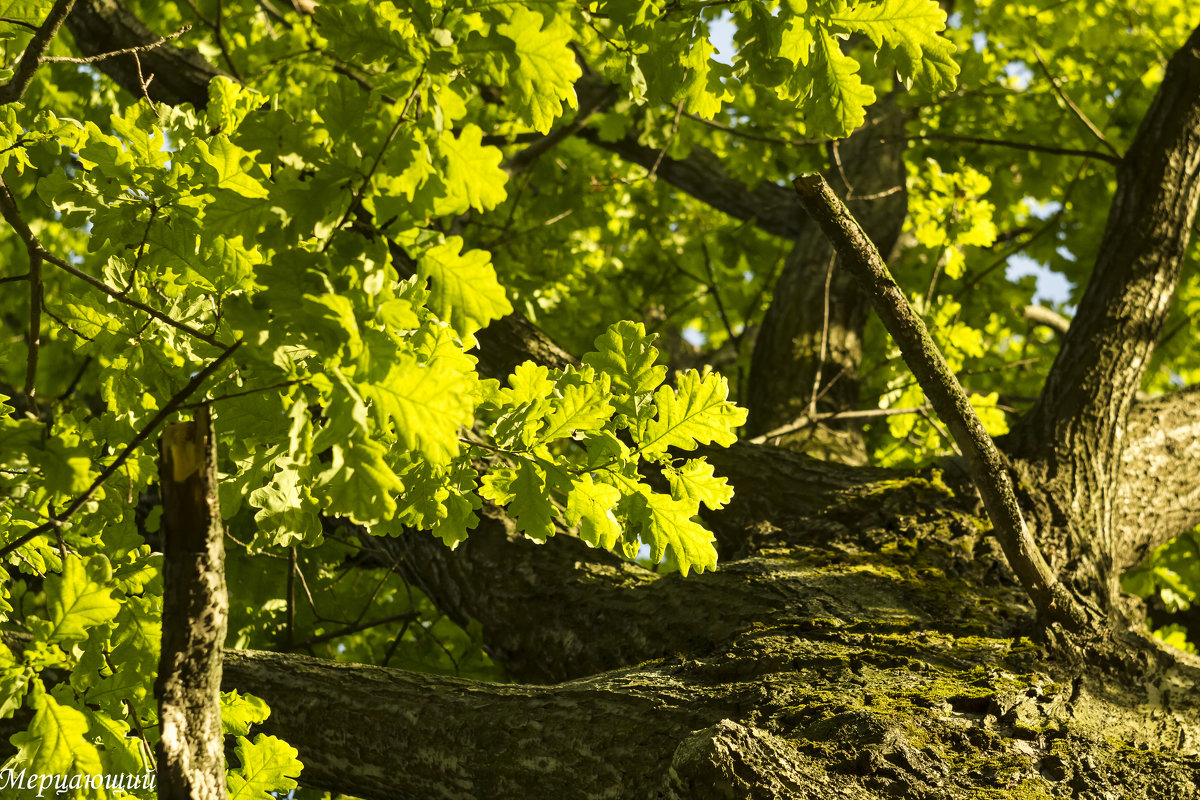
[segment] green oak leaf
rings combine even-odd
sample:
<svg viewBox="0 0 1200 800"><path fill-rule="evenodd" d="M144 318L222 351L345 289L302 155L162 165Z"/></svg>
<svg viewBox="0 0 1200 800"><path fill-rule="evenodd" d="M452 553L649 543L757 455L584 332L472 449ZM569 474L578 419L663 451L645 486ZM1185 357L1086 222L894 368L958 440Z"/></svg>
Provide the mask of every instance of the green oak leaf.
<svg viewBox="0 0 1200 800"><path fill-rule="evenodd" d="M236 689L228 692L222 692L220 698L220 710L223 735L247 736L252 725L265 721L270 716L270 710L266 702L251 694L240 694Z"/></svg>
<svg viewBox="0 0 1200 800"><path fill-rule="evenodd" d="M49 774L101 774L103 769L100 753L88 736L89 724L84 714L44 690L40 682L35 682L27 704L36 712L27 730L9 738L18 751L14 764L32 773Z"/></svg>
<svg viewBox="0 0 1200 800"><path fill-rule="evenodd" d="M671 547L682 573L685 577L692 568L699 572L715 569L717 556L711 533L692 519L698 508L692 503L653 492L640 485L637 492L626 500L626 510L642 541L650 547L650 558L656 562L662 559L667 547Z"/></svg>
<svg viewBox="0 0 1200 800"><path fill-rule="evenodd" d="M232 143L226 135L219 134L206 141L197 138L191 143L196 153L198 161L211 169L209 180L214 187L227 190L249 199L266 199L270 194L257 175L262 169L253 161L252 154Z"/></svg>
<svg viewBox="0 0 1200 800"><path fill-rule="evenodd" d="M637 440L640 452L649 455L674 447L692 451L699 444L717 444L728 447L737 440L735 429L745 423L747 411L728 400L728 386L725 377L714 373L702 376L693 369L679 376L677 389L667 386L660 387L654 396L655 416L639 425Z"/></svg>
<svg viewBox="0 0 1200 800"><path fill-rule="evenodd" d="M98 745L105 772L109 774L141 775L145 776L151 768L147 760L141 740L135 735L131 735L131 725L123 718L125 711L111 716L85 706L80 709L83 713L89 725L88 736L89 740ZM112 798L116 794L110 792L108 796ZM138 792L132 796L141 796L141 792Z"/></svg>
<svg viewBox="0 0 1200 800"><path fill-rule="evenodd" d="M396 497L405 490L402 482L385 460L387 449L383 444L365 437L355 437L351 442L332 446L330 467L318 476L318 487L327 509L332 513L344 516L358 524L368 525L392 518L396 511Z"/></svg>
<svg viewBox="0 0 1200 800"><path fill-rule="evenodd" d="M268 98L251 88L224 76L217 76L208 85L208 103L205 109L206 117L210 128L217 130L228 136L234 132L249 113L263 106Z"/></svg>
<svg viewBox="0 0 1200 800"><path fill-rule="evenodd" d="M825 29L817 29L814 39L815 47L810 66L814 77L811 93L803 104L807 125L837 137L844 137L860 126L865 118L865 108L875 101L875 92L870 86L864 85L858 73L859 65L855 59L843 54L837 39Z"/></svg>
<svg viewBox="0 0 1200 800"><path fill-rule="evenodd" d="M565 515L568 524L578 527L579 538L593 546L608 549L613 549L621 538L622 530L613 510L621 496L620 490L609 484L595 482L590 474L586 473L572 480Z"/></svg>
<svg viewBox="0 0 1200 800"><path fill-rule="evenodd" d="M579 385L568 384L564 387L561 396L551 401L551 409L546 421L546 427L535 437L538 442L545 443L580 432L599 430L612 416L614 409L610 402L610 378L606 375L601 375L599 380Z"/></svg>
<svg viewBox="0 0 1200 800"><path fill-rule="evenodd" d="M111 596L111 567L107 558L98 554L85 559L73 555L65 561L62 573L49 576L45 584L50 623L45 640L51 642L70 642L86 639L88 628L111 621L121 607L120 603Z"/></svg>
<svg viewBox="0 0 1200 800"><path fill-rule="evenodd" d="M0 17L21 21L39 26L43 23L48 12L53 5L53 0L11 0L7 2L0 2Z"/></svg>
<svg viewBox="0 0 1200 800"><path fill-rule="evenodd" d="M460 253L464 242L459 236L450 236L443 242L425 250L418 259L418 275L430 281L430 293L427 305L440 319L450 324L459 335L468 337L495 320L512 312L512 308L490 262L491 256L487 251L476 249Z"/></svg>
<svg viewBox="0 0 1200 800"><path fill-rule="evenodd" d="M469 531L478 525L479 518L476 512L481 506L479 499L473 492L465 492L452 489L442 503L446 514L431 529L432 534L442 539L443 543L452 549L467 538Z"/></svg>
<svg viewBox="0 0 1200 800"><path fill-rule="evenodd" d="M734 96L721 79L730 77L732 71L728 66L712 59L715 49L707 39L701 38L695 42L681 61L687 70L685 79L677 95L683 99L688 110L705 119L713 119L721 110L725 102L733 100Z"/></svg>
<svg viewBox="0 0 1200 800"><path fill-rule="evenodd" d="M610 374L614 390L626 395L639 395L651 392L664 381L667 371L666 366L655 364L660 352L653 346L654 336L646 334L643 323L621 321L610 326L594 343L597 350L584 356L583 363L599 372Z"/></svg>
<svg viewBox="0 0 1200 800"><path fill-rule="evenodd" d="M830 20L852 31L864 33L877 48L885 44L896 52L899 72L902 78L910 82L914 80L925 90L953 90L959 69L952 57L956 47L949 41L937 34L945 28L946 13L936 0L883 0L876 2L854 4L833 15Z"/></svg>
<svg viewBox="0 0 1200 800"><path fill-rule="evenodd" d="M275 545L285 547L304 542L314 542L321 534L320 516L312 503L305 488L308 484L308 470L288 469L276 471L270 483L251 492L248 499L250 505L258 510L254 518L257 524L255 546Z"/></svg>
<svg viewBox="0 0 1200 800"><path fill-rule="evenodd" d="M0 719L7 719L20 709L30 681L35 673L23 663L18 661L8 646L0 641Z"/></svg>
<svg viewBox="0 0 1200 800"><path fill-rule="evenodd" d="M241 765L226 772L231 800L276 800L272 792L285 794L298 787L295 778L301 774L302 765L298 758L298 751L278 738L259 733L252 742L244 736L238 736L233 749Z"/></svg>
<svg viewBox="0 0 1200 800"><path fill-rule="evenodd" d="M420 364L413 355L405 353L394 357L381 381L360 384L363 397L371 401L375 415L381 424L391 423L397 436L410 448L418 450L434 464L445 464L459 451L458 428L472 423L474 408L467 377L437 360L427 365Z"/></svg>
<svg viewBox="0 0 1200 800"><path fill-rule="evenodd" d="M446 208L440 210L446 214L463 212L469 207L482 211L490 210L504 201L507 195L505 188L507 175L499 166L503 156L498 148L482 145L482 129L474 124L467 124L456 138L451 131L443 131L436 141L436 147L444 162L442 173L448 199Z"/></svg>
<svg viewBox="0 0 1200 800"><path fill-rule="evenodd" d="M483 497L497 504L506 506L514 518L518 529L534 540L544 541L554 534L554 521L555 511L550 498L546 471L542 465L526 459L521 459L515 468L506 467L492 470L484 477L480 492Z"/></svg>
<svg viewBox="0 0 1200 800"><path fill-rule="evenodd" d="M540 13L518 5L509 13L507 21L497 27L497 32L513 41L517 65L508 73L509 86L516 90L509 101L537 131L544 133L549 131L555 119L561 115L564 100L572 109L577 107L574 84L583 73L571 48L572 31L559 16L547 22Z"/></svg>
<svg viewBox="0 0 1200 800"><path fill-rule="evenodd" d="M733 488L724 477L715 475L713 466L702 459L689 459L680 469L671 468L663 470L671 486L671 496L678 500L684 500L697 505L702 504L712 510L724 507L733 497Z"/></svg>

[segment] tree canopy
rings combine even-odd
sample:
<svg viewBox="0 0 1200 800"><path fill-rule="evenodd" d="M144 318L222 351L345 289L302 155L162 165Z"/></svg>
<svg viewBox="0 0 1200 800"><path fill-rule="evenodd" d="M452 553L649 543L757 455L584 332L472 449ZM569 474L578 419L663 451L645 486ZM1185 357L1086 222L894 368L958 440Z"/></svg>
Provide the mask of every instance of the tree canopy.
<svg viewBox="0 0 1200 800"><path fill-rule="evenodd" d="M153 690L163 632L162 509L156 442L164 426L209 408L215 429L230 601L229 646L488 681L555 682L712 646L755 620L720 609L746 558L768 556L843 500L871 517L869 496L892 497L915 519L948 497L1004 545L995 562L1013 609L1083 652L1097 640L1141 630L1147 601L1151 625L1171 646L1194 653L1200 622L1188 609L1200 590L1200 477L1191 386L1200 381L1200 274L1193 232L1200 182L1200 8L1178 0L1137 4L815 0L479 2L30 0L0 6L0 264L0 564L0 719L14 723L6 767L41 774L140 774L153 770L159 718ZM232 797L259 798L312 786L380 797L372 783L332 785L332 767L265 723L281 710L243 684L221 695ZM908 307L930 334L914 352L870 310L872 301ZM628 642L593 652L563 606L583 594L594 619ZM914 359L938 352L963 400L951 418ZM919 548L899 535L830 548L828 558ZM823 173L832 205L818 208L794 179ZM1173 731L1195 753L1196 708ZM856 283L858 262L883 269L875 289ZM500 536L504 543L479 562L455 558ZM712 724L679 711L683 731ZM1137 640L1192 665L1177 649ZM1015 514L1011 541L999 512Z"/></svg>

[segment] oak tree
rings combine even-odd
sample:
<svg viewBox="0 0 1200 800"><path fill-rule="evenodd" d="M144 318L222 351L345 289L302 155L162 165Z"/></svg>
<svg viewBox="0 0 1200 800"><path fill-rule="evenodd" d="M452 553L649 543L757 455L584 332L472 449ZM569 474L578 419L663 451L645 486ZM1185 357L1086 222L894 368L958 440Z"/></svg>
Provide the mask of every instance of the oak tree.
<svg viewBox="0 0 1200 800"><path fill-rule="evenodd" d="M154 686L161 645L187 621L163 611L163 501L155 443L166 424L212 418L230 604L220 719L232 796L477 797L1195 797L1200 773L1196 596L1200 583L1200 337L1191 325L1200 301L1194 226L1200 195L1200 10L1177 0L1127 6L994 0L606 0L515 2L21 0L0 7L0 252L4 358L0 360L0 714L5 788L19 775L65 775L79 797L118 796L78 777L152 772L160 729Z"/></svg>

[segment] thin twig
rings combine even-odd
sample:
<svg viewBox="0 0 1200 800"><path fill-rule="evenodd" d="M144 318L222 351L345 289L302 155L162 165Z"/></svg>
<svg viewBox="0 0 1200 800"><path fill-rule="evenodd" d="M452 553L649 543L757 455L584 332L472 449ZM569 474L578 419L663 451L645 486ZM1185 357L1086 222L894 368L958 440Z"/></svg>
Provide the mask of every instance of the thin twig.
<svg viewBox="0 0 1200 800"><path fill-rule="evenodd" d="M59 401L65 399L71 396L80 382L88 367L93 362L93 356L87 355L83 360L72 379L59 397Z"/></svg>
<svg viewBox="0 0 1200 800"><path fill-rule="evenodd" d="M216 396L201 402L189 404L181 408L191 409L206 404L210 405L214 403L222 401L259 393L306 383L303 379L296 379L288 381L282 382L266 386L254 388L232 393Z"/></svg>
<svg viewBox="0 0 1200 800"><path fill-rule="evenodd" d="M707 286L716 306L726 332L730 339L736 344L740 337L735 334L722 301L712 265L711 256L706 241L702 239L700 243L702 251L707 278Z"/></svg>
<svg viewBox="0 0 1200 800"><path fill-rule="evenodd" d="M1157 344L1155 349L1165 347L1175 336L1191 324L1191 318L1185 317L1169 330L1164 333Z"/></svg>
<svg viewBox="0 0 1200 800"><path fill-rule="evenodd" d="M288 571L286 585L286 601L287 605L286 614L285 643L289 648L294 642L295 622L295 574L297 570L297 547L291 546L288 553Z"/></svg>
<svg viewBox="0 0 1200 800"><path fill-rule="evenodd" d="M1008 148L1031 152L1038 152L1053 155L1077 156L1099 160L1115 164L1120 162L1120 157L1107 153L1091 150L1046 145L986 137L940 134L906 135L908 141L935 141L956 142Z"/></svg>
<svg viewBox="0 0 1200 800"><path fill-rule="evenodd" d="M908 141L934 141L957 142L1015 149L1031 152L1040 152L1049 154L1088 157L1112 163L1119 163L1121 157L1098 151L980 136L940 134L913 134L903 137ZM756 133L732 127L685 112L684 116L707 126L744 139L794 147L814 146L831 143L829 138L807 139L792 139ZM904 188L899 186L868 196L855 196L855 199L873 199L895 193ZM873 120L868 125L875 124Z"/></svg>
<svg viewBox="0 0 1200 800"><path fill-rule="evenodd" d="M23 20L7 17L0 17L0 22L5 23L12 24L24 27L36 33L39 29L38 26Z"/></svg>
<svg viewBox="0 0 1200 800"><path fill-rule="evenodd" d="M70 331L73 334L83 340L94 342L95 338L84 334L76 328L53 312L45 302L43 296L43 304L42 309L43 313L51 318L61 329Z"/></svg>
<svg viewBox="0 0 1200 800"><path fill-rule="evenodd" d="M161 116L157 105L148 93L148 87L156 75L152 73L148 79L144 75L140 58L140 54L135 52L131 54L135 62L139 85L143 96L157 116Z"/></svg>
<svg viewBox="0 0 1200 800"><path fill-rule="evenodd" d="M647 178L653 180L664 158L667 151L675 139L678 132L679 124L683 108L683 101L681 100L677 105L672 127L666 141L658 154L654 163L648 173Z"/></svg>
<svg viewBox="0 0 1200 800"><path fill-rule="evenodd" d="M359 624L374 605L376 597L388 580L392 575L395 568L395 564L388 566L383 575L372 592L363 605L362 609L354 620L354 624Z"/></svg>
<svg viewBox="0 0 1200 800"><path fill-rule="evenodd" d="M313 595L305 577L302 569L297 561L295 573L299 580L300 585L310 606L310 610L317 619L323 619L317 608Z"/></svg>
<svg viewBox="0 0 1200 800"><path fill-rule="evenodd" d="M57 63L88 64L97 62L118 56L145 52L156 48L189 32L192 28L192 24L185 24L176 31L150 43L84 57L50 56L42 58L43 63Z"/></svg>
<svg viewBox="0 0 1200 800"><path fill-rule="evenodd" d="M828 260L823 292L823 313L820 344L818 354L818 361L814 370L813 382L809 406L809 417L815 416L816 412L822 374L827 356L831 305L831 289L832 277L837 258L837 254L835 250L830 256Z"/></svg>
<svg viewBox="0 0 1200 800"><path fill-rule="evenodd" d="M156 761L154 753L154 748L150 745L132 700L124 697L122 701L126 708L126 711L131 720L138 734L141 743L145 750L147 761L152 769L156 769ZM106 649L103 653L103 658L111 673L115 675L119 671L111 659L111 653Z"/></svg>
<svg viewBox="0 0 1200 800"><path fill-rule="evenodd" d="M34 74L41 64L46 51L74 6L75 0L57 0L43 23L37 30L23 54L10 81L0 88L0 105L20 100L24 95L32 81Z"/></svg>
<svg viewBox="0 0 1200 800"><path fill-rule="evenodd" d="M35 249L29 249L30 266L29 279L29 299L30 305L27 360L24 393L32 411L36 417L38 411L36 397L36 381L39 358L43 286L42 279L42 270L43 260L41 254Z"/></svg>
<svg viewBox="0 0 1200 800"><path fill-rule="evenodd" d="M119 302L138 309L167 325L215 347L223 349L229 346L222 343L214 337L201 331L135 299L124 296L120 291L76 268L72 265L42 250L43 258L61 269L95 287Z"/></svg>
<svg viewBox="0 0 1200 800"><path fill-rule="evenodd" d="M690 112L684 112L684 116L699 123L734 136L750 140L796 147L820 145L827 143L831 140L827 138L811 139L789 139L751 132L737 128L730 127Z"/></svg>
<svg viewBox="0 0 1200 800"><path fill-rule="evenodd" d="M53 530L57 531L81 508L86 504L100 487L121 467L136 448L157 429L160 424L181 407L184 402L242 345L240 340L230 346L208 365L194 376L180 391L173 395L154 417L140 429L109 466L104 469L84 492L76 497L61 513L53 515L49 521L32 529L11 543L0 549L0 559L38 536Z"/></svg>
<svg viewBox="0 0 1200 800"><path fill-rule="evenodd" d="M921 417L925 419L927 423L931 425L942 440L948 443L957 456L962 457L962 452L958 445L950 434L928 410L923 410L919 412Z"/></svg>
<svg viewBox="0 0 1200 800"><path fill-rule="evenodd" d="M332 242L334 236L346 223L350 215L360 203L364 194L388 149L398 133L419 93L424 76L424 67L418 75L401 111L363 179L353 193L350 202L338 223L331 230L329 237L324 244L322 251L326 250Z"/></svg>
<svg viewBox="0 0 1200 800"><path fill-rule="evenodd" d="M884 408L831 412L809 416L804 415L791 422L748 440L752 444L764 444L771 439L800 431L819 423L834 420L852 420L857 419L868 420L898 415L917 414L930 406L919 407Z"/></svg>
<svg viewBox="0 0 1200 800"><path fill-rule="evenodd" d="M67 262L49 253L42 245L21 216L14 197L0 175L0 214L12 227L25 244L30 254L32 263L34 254L72 275L88 283L123 304L134 307L167 324L215 347L226 348L217 339L185 323L177 321L168 315L134 299L125 296L123 292L84 272Z"/></svg>
<svg viewBox="0 0 1200 800"><path fill-rule="evenodd" d="M213 31L216 43L232 75L240 82L245 82L232 60L229 50L225 42L222 30L223 0L217 0L216 19L211 19L204 15L194 0L185 0L186 4L189 6L200 22Z"/></svg>
<svg viewBox="0 0 1200 800"><path fill-rule="evenodd" d="M233 61L222 31L223 13L223 8L224 0L217 0L217 6L213 29L216 42L228 67L235 78L241 83L245 82L240 72Z"/></svg>
<svg viewBox="0 0 1200 800"><path fill-rule="evenodd" d="M1087 128L1100 143L1111 152L1117 162L1121 161L1121 155L1098 128L1070 98L1062 88L1059 81L1050 71L1038 48L1034 46L1032 50L1042 71L1051 84L1055 92L1060 99Z"/></svg>
<svg viewBox="0 0 1200 800"><path fill-rule="evenodd" d="M302 648L306 649L318 644L365 630L403 620L409 622L418 616L417 612L409 611L366 622L350 625L338 630L314 636L302 642L290 645L286 649L293 650Z"/></svg>
<svg viewBox="0 0 1200 800"><path fill-rule="evenodd" d="M845 172L840 155L840 149L839 142L835 140L830 142L829 149L841 180L846 189L846 199L849 200L854 194L854 188Z"/></svg>

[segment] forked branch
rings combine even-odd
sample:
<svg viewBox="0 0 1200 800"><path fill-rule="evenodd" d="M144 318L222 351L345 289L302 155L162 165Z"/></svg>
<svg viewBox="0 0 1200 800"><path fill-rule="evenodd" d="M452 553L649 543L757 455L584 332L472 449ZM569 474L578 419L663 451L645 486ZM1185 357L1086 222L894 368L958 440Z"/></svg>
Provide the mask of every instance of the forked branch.
<svg viewBox="0 0 1200 800"><path fill-rule="evenodd" d="M873 303L883 323L899 347L905 361L961 451L967 468L982 498L1006 558L1041 614L1073 630L1082 630L1087 621L1082 609L1051 571L1028 530L1001 455L970 404L966 393L945 361L920 317L914 312L875 247L846 208L818 173L799 176L794 183L805 208L831 241L845 266L851 271Z"/></svg>

